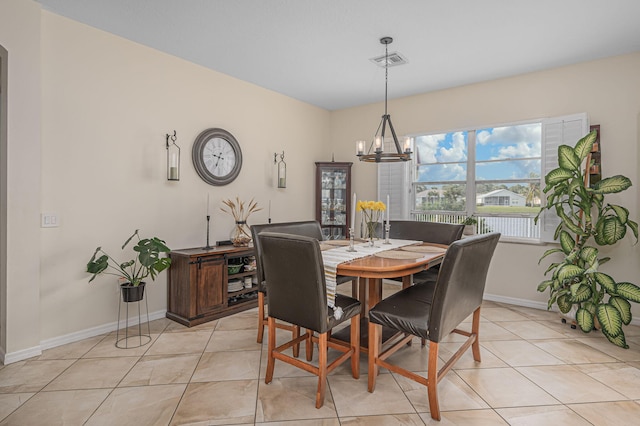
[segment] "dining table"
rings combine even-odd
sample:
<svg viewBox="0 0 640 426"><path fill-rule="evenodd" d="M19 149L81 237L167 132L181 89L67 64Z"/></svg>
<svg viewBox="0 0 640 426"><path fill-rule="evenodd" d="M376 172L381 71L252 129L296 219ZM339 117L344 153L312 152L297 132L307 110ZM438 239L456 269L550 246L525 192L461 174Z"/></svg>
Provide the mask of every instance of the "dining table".
<svg viewBox="0 0 640 426"><path fill-rule="evenodd" d="M338 264L336 271L338 275L359 277L359 288L358 297L364 306L361 317L361 350L366 353L368 348L368 311L382 300L382 285L384 279L395 278L402 278L402 288L412 285L412 275L442 263L448 245L425 242L413 242L409 244L389 250L384 250ZM340 340L349 341L348 329L336 331L332 336ZM396 333L383 331L383 341L389 340ZM335 240L344 242L338 244L334 242L335 247L345 247L347 240ZM324 250L331 250L332 243L323 242ZM384 244L381 239L378 243L383 250Z"/></svg>

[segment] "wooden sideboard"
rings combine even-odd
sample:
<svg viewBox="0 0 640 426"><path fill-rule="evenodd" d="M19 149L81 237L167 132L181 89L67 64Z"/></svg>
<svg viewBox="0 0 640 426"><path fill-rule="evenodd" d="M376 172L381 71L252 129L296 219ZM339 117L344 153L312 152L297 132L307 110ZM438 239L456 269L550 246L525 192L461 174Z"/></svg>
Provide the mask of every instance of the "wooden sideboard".
<svg viewBox="0 0 640 426"><path fill-rule="evenodd" d="M167 288L167 312L166 317L189 327L249 309L257 306L257 285L255 281L256 270L248 270L246 264L238 273L228 274L228 264L245 263L253 257L253 248L226 246L219 246L206 250L202 248L197 248L174 250L169 253L172 263L169 269ZM229 280L242 280L243 283L249 279L253 281L251 287L244 287L237 291L229 291Z"/></svg>

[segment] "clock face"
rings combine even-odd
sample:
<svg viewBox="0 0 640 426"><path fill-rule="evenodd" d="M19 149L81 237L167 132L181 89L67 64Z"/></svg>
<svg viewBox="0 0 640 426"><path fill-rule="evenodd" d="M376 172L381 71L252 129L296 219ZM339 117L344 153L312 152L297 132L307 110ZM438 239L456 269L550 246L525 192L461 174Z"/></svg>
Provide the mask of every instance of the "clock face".
<svg viewBox="0 0 640 426"><path fill-rule="evenodd" d="M223 177L230 174L236 161L235 151L229 142L222 138L212 138L207 141L203 149L203 156L206 168L213 175L219 177Z"/></svg>
<svg viewBox="0 0 640 426"><path fill-rule="evenodd" d="M239 174L242 164L242 155L240 147L236 139L228 132L222 129L212 128L204 131L197 137L194 143L192 154L194 165L197 172L204 181L212 185L225 185L233 181Z"/></svg>

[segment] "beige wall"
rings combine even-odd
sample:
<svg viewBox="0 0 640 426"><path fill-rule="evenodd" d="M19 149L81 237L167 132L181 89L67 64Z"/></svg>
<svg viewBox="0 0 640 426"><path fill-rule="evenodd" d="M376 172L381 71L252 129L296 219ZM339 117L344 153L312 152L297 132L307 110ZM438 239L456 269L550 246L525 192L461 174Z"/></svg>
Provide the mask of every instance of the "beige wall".
<svg viewBox="0 0 640 426"><path fill-rule="evenodd" d="M40 6L35 2L19 0L3 0L0 4L0 43L8 52L8 114L6 150L8 154L6 170L6 181L2 180L2 229L7 233L1 237L4 241L0 260L3 264L0 284L2 295L0 348L6 353L15 353L38 345L40 341L40 276L39 272L40 256L39 248L40 234L38 226L41 188L40 116Z"/></svg>
<svg viewBox="0 0 640 426"><path fill-rule="evenodd" d="M267 222L269 200L273 221L313 218L314 161L328 159L323 142L328 138L329 116L328 112L53 14L42 12L43 137L42 142L42 210L59 213L61 227L41 230L41 339L51 338L115 321L118 301L114 277L102 277L88 285L84 267L96 246L101 246L117 258L123 241L138 227L145 236L158 235L172 248L204 246L206 240L206 198L211 198L211 241L228 239L233 222L231 217L220 212L221 200L238 196L247 201L253 196L264 210L251 215L250 223ZM203 182L196 173L191 160L192 143L199 133L210 126L229 130L240 143L243 153L243 168L237 180L227 186L213 187ZM165 134L177 130L177 142L181 149L181 181L172 183L166 180ZM273 184L273 153L283 151L288 165L288 188L277 190ZM150 312L166 309L166 274L162 274L148 292Z"/></svg>
<svg viewBox="0 0 640 426"><path fill-rule="evenodd" d="M639 132L640 102L640 53L472 85L389 101L389 109L396 131L403 134L415 134L459 129L474 126L490 125L583 112L589 113L591 124L601 124L603 175L624 174L634 181L634 186L622 194L611 195L610 202L628 207L636 221L640 219L638 193L640 185L638 144L640 140ZM536 291L537 284L541 281L548 262L539 267L536 263L547 246L500 243L493 261L487 286L487 295L505 300L514 299L524 303L538 302L541 306L546 304L547 295ZM370 138L376 128L383 108L382 103L332 112L331 138L335 151L350 154L354 152L356 140ZM639 247L633 245L633 238L628 238L605 250L614 259L601 268L619 280L640 283ZM376 181L375 166L365 163L354 164L354 186L359 198L376 197ZM640 314L639 306L633 306L636 316Z"/></svg>

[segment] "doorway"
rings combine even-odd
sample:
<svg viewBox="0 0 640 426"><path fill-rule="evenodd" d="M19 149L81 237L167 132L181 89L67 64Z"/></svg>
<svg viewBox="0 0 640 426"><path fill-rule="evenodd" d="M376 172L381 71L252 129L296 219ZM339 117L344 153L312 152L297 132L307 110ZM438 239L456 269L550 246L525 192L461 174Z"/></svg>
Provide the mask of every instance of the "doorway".
<svg viewBox="0 0 640 426"><path fill-rule="evenodd" d="M0 353L3 357L7 347L7 308L7 225L7 155L8 151L7 146L7 127L8 113L7 115L8 103L7 93L8 87L8 51L0 44Z"/></svg>

